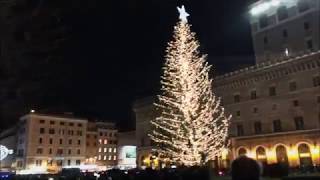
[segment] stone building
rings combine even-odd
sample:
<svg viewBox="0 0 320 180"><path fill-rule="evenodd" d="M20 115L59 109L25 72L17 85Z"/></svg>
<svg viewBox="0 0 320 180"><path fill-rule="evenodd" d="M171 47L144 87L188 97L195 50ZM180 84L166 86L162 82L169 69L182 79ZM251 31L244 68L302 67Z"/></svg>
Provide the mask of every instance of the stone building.
<svg viewBox="0 0 320 180"><path fill-rule="evenodd" d="M149 137L148 138L148 133L150 133L150 120L155 118L156 116L155 107L153 106L154 100L155 102L155 97L147 97L137 100L134 104L134 105L133 109L135 113L136 117L136 131L137 159L137 166L140 167L149 167L151 166L156 167L159 165L157 159L153 158L154 146L153 148L152 143Z"/></svg>
<svg viewBox="0 0 320 180"><path fill-rule="evenodd" d="M256 59L255 65L219 76L214 78L214 92L222 98L222 102L226 112L233 115L230 128L230 147L228 156L231 160L245 154L266 164L279 163L287 163L290 167L320 165L320 79L319 22L319 1L305 0L261 0L250 6L250 23L252 27L252 36ZM152 101L140 100L134 107L137 119L136 125L138 144L138 166L143 165L149 161L143 159L148 154L152 156L152 147L146 135L150 126L150 119L155 117ZM144 147L142 142L148 142Z"/></svg>
<svg viewBox="0 0 320 180"><path fill-rule="evenodd" d="M88 164L95 164L101 167L110 168L115 167L117 164L117 153L118 135L118 131L116 128L114 123L102 122L89 122L88 124L87 137L87 147L86 160Z"/></svg>
<svg viewBox="0 0 320 180"><path fill-rule="evenodd" d="M16 170L23 170L43 172L58 172L62 167L69 166L75 166L83 164L85 160L86 148L86 140L87 120L66 116L47 115L45 114L30 113L20 118L17 135L18 136L16 158Z"/></svg>

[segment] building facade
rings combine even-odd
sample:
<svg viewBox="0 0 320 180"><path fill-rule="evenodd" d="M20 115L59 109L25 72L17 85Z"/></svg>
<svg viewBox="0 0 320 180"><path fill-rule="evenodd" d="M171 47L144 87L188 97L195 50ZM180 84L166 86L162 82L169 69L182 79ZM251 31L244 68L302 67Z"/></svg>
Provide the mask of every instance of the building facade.
<svg viewBox="0 0 320 180"><path fill-rule="evenodd" d="M295 56L305 54L308 52L319 50L319 17L320 19L319 8L320 2L313 0L260 0L250 6L250 21L252 32L252 36L257 63L266 62L271 60Z"/></svg>
<svg viewBox="0 0 320 180"><path fill-rule="evenodd" d="M319 1L307 0L261 0L250 6L250 22L252 29L252 36L256 59L255 65L219 76L214 79L214 90L217 96L221 97L227 114L233 114L230 126L230 146L228 154L225 158L234 159L241 155L246 155L267 164L280 163L286 163L291 167L320 165L320 79L319 22ZM150 120L156 117L153 105L154 100L139 100L134 107L136 114L136 122L138 153L138 165L141 166L151 162L144 157L152 156L152 147L147 135L150 130Z"/></svg>
<svg viewBox="0 0 320 180"><path fill-rule="evenodd" d="M154 157L155 148L152 143L148 135L148 133L150 133L151 126L150 128L150 120L155 118L156 117L156 113L155 108L153 104L155 101L155 97L146 97L135 101L133 108L136 116L135 115L136 121L136 134L137 156L137 166L140 167L158 167L159 165L158 159Z"/></svg>
<svg viewBox="0 0 320 180"><path fill-rule="evenodd" d="M100 123L96 123L97 132L98 140L98 147L97 164L100 165L106 165L108 169L109 168L114 168L117 164L117 153L118 135L118 131L113 123L104 123L98 122Z"/></svg>
<svg viewBox="0 0 320 180"><path fill-rule="evenodd" d="M20 121L18 127L18 137L16 157L16 170L27 170L43 172L56 172L67 166L78 166L84 163L86 150L86 140L87 120L83 119L78 119L73 117L55 116L42 114L30 113L20 118Z"/></svg>

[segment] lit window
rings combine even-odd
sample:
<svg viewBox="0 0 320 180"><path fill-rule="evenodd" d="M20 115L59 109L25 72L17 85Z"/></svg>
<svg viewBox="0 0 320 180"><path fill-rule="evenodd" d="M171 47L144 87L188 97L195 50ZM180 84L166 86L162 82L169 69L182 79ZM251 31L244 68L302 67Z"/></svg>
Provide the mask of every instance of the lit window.
<svg viewBox="0 0 320 180"><path fill-rule="evenodd" d="M109 154L108 159L109 160L113 159L112 158Z"/></svg>
<svg viewBox="0 0 320 180"><path fill-rule="evenodd" d="M107 144L107 139L105 139L104 142L104 144Z"/></svg>
<svg viewBox="0 0 320 180"><path fill-rule="evenodd" d="M108 157L104 156L103 160L107 160L107 158Z"/></svg>
<svg viewBox="0 0 320 180"><path fill-rule="evenodd" d="M99 140L99 144L102 144L102 140L100 138Z"/></svg>
<svg viewBox="0 0 320 180"><path fill-rule="evenodd" d="M116 156L113 156L113 160L116 160Z"/></svg>
<svg viewBox="0 0 320 180"><path fill-rule="evenodd" d="M101 155L99 155L98 158L98 160L101 160Z"/></svg>
<svg viewBox="0 0 320 180"><path fill-rule="evenodd" d="M107 152L107 148L104 148L104 152L106 153Z"/></svg>
<svg viewBox="0 0 320 180"><path fill-rule="evenodd" d="M100 149L99 147L98 152L101 152L101 148Z"/></svg>
<svg viewBox="0 0 320 180"><path fill-rule="evenodd" d="M113 152L116 153L117 151L115 147Z"/></svg>
<svg viewBox="0 0 320 180"><path fill-rule="evenodd" d="M109 148L109 152L111 153L112 152L112 148Z"/></svg>

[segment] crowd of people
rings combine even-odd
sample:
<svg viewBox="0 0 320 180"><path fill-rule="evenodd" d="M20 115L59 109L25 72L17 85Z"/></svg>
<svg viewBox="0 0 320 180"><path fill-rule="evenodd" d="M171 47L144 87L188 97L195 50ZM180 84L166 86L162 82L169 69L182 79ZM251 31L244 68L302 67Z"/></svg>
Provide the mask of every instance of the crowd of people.
<svg viewBox="0 0 320 180"><path fill-rule="evenodd" d="M221 173L214 172L212 169L205 167L182 167L174 169L170 169L154 170L150 168L143 170L137 170L123 171L115 169L100 173L99 174L95 173L71 174L73 173L66 174L62 174L55 176L33 176L32 178L28 177L17 177L14 179L44 179L49 180L47 179L57 180L55 179L71 180L75 179L76 180L209 180L222 179L216 176L224 176L231 180L260 180L264 170L261 164L254 160L245 156L242 156L232 162L231 169L232 170ZM296 179L303 180L306 178L300 177L287 177L288 173L287 171L282 172L278 170L282 168L279 166L272 166L276 171L270 173L284 179ZM320 177L312 177L310 176L306 179L320 179Z"/></svg>

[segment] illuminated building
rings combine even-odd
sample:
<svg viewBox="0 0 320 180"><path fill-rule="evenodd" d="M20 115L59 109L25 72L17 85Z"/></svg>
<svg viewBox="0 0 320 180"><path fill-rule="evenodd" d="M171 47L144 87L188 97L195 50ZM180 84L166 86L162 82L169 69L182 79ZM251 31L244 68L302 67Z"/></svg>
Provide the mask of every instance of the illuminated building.
<svg viewBox="0 0 320 180"><path fill-rule="evenodd" d="M214 90L221 98L226 111L232 115L230 131L230 149L222 153L222 164L228 165L230 161L243 154L268 164L277 163L287 163L290 167L320 165L320 78L319 25L319 1L305 0L262 0L250 6L250 21L252 28L252 34L256 59L255 65L216 77L214 81ZM146 98L137 101L133 107L136 114L136 124L138 163L139 167L146 166L159 163L157 157L152 158L154 148L147 135L150 130L150 119L155 118L154 104L154 98Z"/></svg>
<svg viewBox="0 0 320 180"><path fill-rule="evenodd" d="M95 164L101 167L108 168L112 168L116 166L117 164L117 150L118 136L118 132L116 128L114 123L102 122L89 122L88 124L87 141L87 147L86 160L87 164Z"/></svg>
<svg viewBox="0 0 320 180"><path fill-rule="evenodd" d="M79 166L85 162L86 144L86 140L87 120L66 116L60 116L32 113L21 117L18 126L18 139L16 157L16 170L29 170L33 171L36 170L40 173L49 172L56 172L67 166Z"/></svg>
<svg viewBox="0 0 320 180"><path fill-rule="evenodd" d="M303 54L307 52L319 50L319 22L320 18L319 13L320 1L314 0L260 0L250 6L249 14L255 53L257 63L265 62L276 59L291 57Z"/></svg>
<svg viewBox="0 0 320 180"><path fill-rule="evenodd" d="M251 6L250 22L252 27L252 34L256 58L256 65L225 74L215 79L215 87L218 95L222 97L225 109L233 115L230 132L231 144L229 153L233 159L243 154L268 164L277 163L287 163L290 167L319 165L320 125L320 58L318 35L319 37L319 1L299 0L274 0L270 1L259 1Z"/></svg>
<svg viewBox="0 0 320 180"><path fill-rule="evenodd" d="M150 133L150 121L151 119L156 117L155 114L155 108L153 105L154 101L154 97L148 97L137 100L134 104L133 108L136 116L136 134L137 156L137 166L140 167L157 167L160 165L159 164L155 158L151 158L154 156L154 150L155 148L150 140L148 133Z"/></svg>

